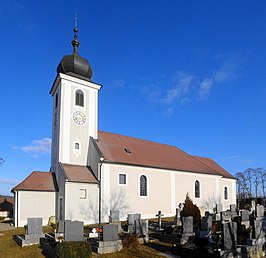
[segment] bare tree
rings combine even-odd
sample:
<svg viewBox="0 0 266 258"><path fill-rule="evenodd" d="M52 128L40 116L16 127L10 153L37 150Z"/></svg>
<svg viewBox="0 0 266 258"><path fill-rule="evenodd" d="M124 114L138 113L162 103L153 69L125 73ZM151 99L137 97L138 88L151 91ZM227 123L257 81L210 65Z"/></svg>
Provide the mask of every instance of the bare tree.
<svg viewBox="0 0 266 258"><path fill-rule="evenodd" d="M246 198L248 194L247 191L247 182L244 174L242 173L244 172L237 172L236 177L237 177L238 191L238 198Z"/></svg>
<svg viewBox="0 0 266 258"><path fill-rule="evenodd" d="M255 197L258 197L258 189L261 182L259 173L258 172L258 168L256 169L252 169L253 179L255 191Z"/></svg>
<svg viewBox="0 0 266 258"><path fill-rule="evenodd" d="M262 188L262 192L264 199L266 196L265 197L266 188L266 170L263 168L258 168L257 167L256 172L258 175L260 180L261 190Z"/></svg>
<svg viewBox="0 0 266 258"><path fill-rule="evenodd" d="M253 169L251 168L246 169L243 173L246 181L246 186L248 194L248 197L251 198L252 196L252 191L253 175Z"/></svg>

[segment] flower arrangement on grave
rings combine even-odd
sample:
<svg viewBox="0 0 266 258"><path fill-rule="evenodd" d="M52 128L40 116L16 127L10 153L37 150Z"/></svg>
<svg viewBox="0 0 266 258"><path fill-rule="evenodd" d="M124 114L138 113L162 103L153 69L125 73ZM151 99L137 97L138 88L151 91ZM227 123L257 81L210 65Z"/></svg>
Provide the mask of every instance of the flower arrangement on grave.
<svg viewBox="0 0 266 258"><path fill-rule="evenodd" d="M59 236L58 239L59 243L62 243L64 240L64 236Z"/></svg>
<svg viewBox="0 0 266 258"><path fill-rule="evenodd" d="M99 227L96 227L96 231L98 232L98 237L100 241L102 239L102 235L103 229Z"/></svg>

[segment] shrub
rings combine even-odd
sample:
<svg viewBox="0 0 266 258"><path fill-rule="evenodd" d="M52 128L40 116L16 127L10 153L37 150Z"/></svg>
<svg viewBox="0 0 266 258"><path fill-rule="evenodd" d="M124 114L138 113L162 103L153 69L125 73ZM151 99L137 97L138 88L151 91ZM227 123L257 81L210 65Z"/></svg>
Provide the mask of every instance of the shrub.
<svg viewBox="0 0 266 258"><path fill-rule="evenodd" d="M192 216L193 218L193 226L197 228L198 227L199 227L201 216L199 208L194 204L193 203L188 194L187 193L186 198L184 204L184 206L181 212L180 211L181 217L185 217Z"/></svg>
<svg viewBox="0 0 266 258"><path fill-rule="evenodd" d="M92 256L92 252L91 247L89 242L63 242L61 243L57 243L56 248L55 247L57 257L62 258L67 258L71 257L76 258L85 258L90 257Z"/></svg>
<svg viewBox="0 0 266 258"><path fill-rule="evenodd" d="M134 234L128 233L130 234L126 234L126 235L122 242L123 246L123 247L128 248L132 247L133 246L137 246L139 244L137 235L135 234Z"/></svg>

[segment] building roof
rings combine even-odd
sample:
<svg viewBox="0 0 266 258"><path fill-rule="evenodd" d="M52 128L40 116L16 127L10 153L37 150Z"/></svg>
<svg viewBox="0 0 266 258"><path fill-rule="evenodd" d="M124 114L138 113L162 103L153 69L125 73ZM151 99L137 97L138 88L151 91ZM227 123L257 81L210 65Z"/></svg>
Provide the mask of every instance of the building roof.
<svg viewBox="0 0 266 258"><path fill-rule="evenodd" d="M211 159L195 157L188 154L174 146L163 144L117 134L99 131L99 138L96 142L106 162L112 162L116 163L159 168L200 173L222 176L229 178L235 178L227 172Z"/></svg>
<svg viewBox="0 0 266 258"><path fill-rule="evenodd" d="M66 164L61 164L62 169L63 168L65 175L66 179L69 181L74 182L93 183L98 183L97 179L95 178L91 169L90 168L90 167L74 165Z"/></svg>
<svg viewBox="0 0 266 258"><path fill-rule="evenodd" d="M13 211L14 199L14 197L10 196L6 196L0 195L0 211L11 211L9 212Z"/></svg>
<svg viewBox="0 0 266 258"><path fill-rule="evenodd" d="M57 191L57 186L54 173L50 172L45 172L33 171L29 176L11 190L12 192L18 190L38 191Z"/></svg>
<svg viewBox="0 0 266 258"><path fill-rule="evenodd" d="M223 177L235 179L235 177L233 176L227 171L214 161L213 159L209 158L202 157L196 156L192 156L202 162L206 165L210 167L222 175Z"/></svg>

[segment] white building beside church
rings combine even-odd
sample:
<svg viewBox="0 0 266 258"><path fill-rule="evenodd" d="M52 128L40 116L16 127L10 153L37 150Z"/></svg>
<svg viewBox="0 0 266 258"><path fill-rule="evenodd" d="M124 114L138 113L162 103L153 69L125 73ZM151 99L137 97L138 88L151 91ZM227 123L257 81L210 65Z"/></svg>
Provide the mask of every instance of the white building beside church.
<svg viewBox="0 0 266 258"><path fill-rule="evenodd" d="M43 223L47 224L50 216L55 215L57 219L81 220L86 224L108 221L111 209L119 210L121 219L126 219L126 214L136 212L142 214L142 218L153 218L159 209L167 216L173 216L178 205L184 201L187 193L193 201L203 211L213 209L216 203L221 203L226 210L230 204L236 204L236 179L214 161L212 159L189 155L176 147L112 133L98 131L98 95L101 85L91 81L92 70L87 60L81 57L78 53L79 42L77 36L77 28L74 28L75 35L72 44L74 49L71 55L64 56L57 68L57 75L50 91L53 101L52 155L50 172L33 172L24 180L12 189L15 197L15 207L14 214L15 226L23 226L26 222L28 217L43 217Z"/></svg>

